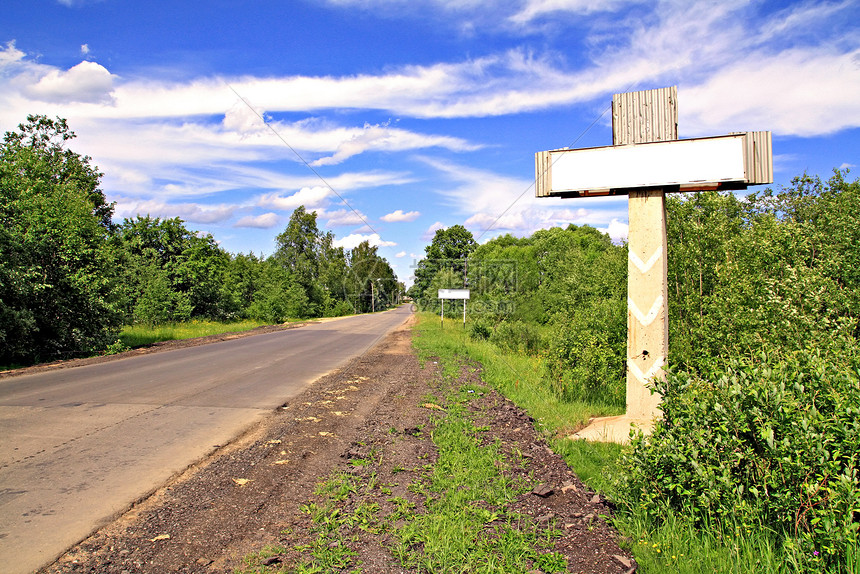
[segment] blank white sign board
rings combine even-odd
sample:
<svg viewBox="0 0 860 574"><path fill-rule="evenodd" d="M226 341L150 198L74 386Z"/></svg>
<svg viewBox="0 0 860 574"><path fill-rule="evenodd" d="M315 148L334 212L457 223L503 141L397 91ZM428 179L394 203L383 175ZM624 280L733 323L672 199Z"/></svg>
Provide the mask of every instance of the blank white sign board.
<svg viewBox="0 0 860 574"><path fill-rule="evenodd" d="M612 146L574 150L560 150L550 151L551 173L551 193L608 189L685 185L707 182L746 182L744 153L745 139L743 134L725 136L618 146Z"/></svg>
<svg viewBox="0 0 860 574"><path fill-rule="evenodd" d="M460 299L465 300L470 299L470 290L466 289L438 289L438 299Z"/></svg>

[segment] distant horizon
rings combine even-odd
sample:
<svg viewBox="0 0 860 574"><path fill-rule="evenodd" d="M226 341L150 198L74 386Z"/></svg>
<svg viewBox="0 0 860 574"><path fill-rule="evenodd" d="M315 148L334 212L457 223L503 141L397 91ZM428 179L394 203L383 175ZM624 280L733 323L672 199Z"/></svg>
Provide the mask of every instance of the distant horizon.
<svg viewBox="0 0 860 574"><path fill-rule="evenodd" d="M210 234L230 253L272 254L277 237L298 205L317 212L320 229L334 232L337 244L349 249L364 239L377 246L405 284L436 229L463 224L480 243L507 233L521 237L552 226L591 225L620 242L627 236L627 198L541 199L534 198L534 153L543 150L611 145L611 94L677 85L681 138L772 130L776 190L804 172L827 180L835 169L854 169L860 159L860 6L855 2L668 2L560 0L499 0L483 2L440 0L340 0L240 3L92 0L33 0L0 6L0 132L12 131L32 113L65 118L78 137L69 146L104 171L102 187L118 221L139 215L183 219L189 229Z"/></svg>

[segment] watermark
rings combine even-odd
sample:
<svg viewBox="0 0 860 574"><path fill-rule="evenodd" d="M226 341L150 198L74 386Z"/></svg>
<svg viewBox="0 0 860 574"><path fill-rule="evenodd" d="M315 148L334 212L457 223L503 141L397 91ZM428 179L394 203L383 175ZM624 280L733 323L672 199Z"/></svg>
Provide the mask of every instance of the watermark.
<svg viewBox="0 0 860 574"><path fill-rule="evenodd" d="M448 282L456 282L456 285L439 285L439 288L458 288L462 287L470 289L473 295L490 295L496 293L513 293L517 291L519 286L518 261L505 259L423 259L419 261L414 261L410 268L414 269L415 281L426 281L432 283L435 278L439 277L441 272L449 272Z"/></svg>
<svg viewBox="0 0 860 574"><path fill-rule="evenodd" d="M468 315L472 316L477 315L496 316L513 314L516 308L515 302L511 300L476 300L468 302ZM436 310L440 307L439 299L429 298L421 298L413 301L410 307L413 312L417 311ZM461 305L461 303L455 303L452 305Z"/></svg>

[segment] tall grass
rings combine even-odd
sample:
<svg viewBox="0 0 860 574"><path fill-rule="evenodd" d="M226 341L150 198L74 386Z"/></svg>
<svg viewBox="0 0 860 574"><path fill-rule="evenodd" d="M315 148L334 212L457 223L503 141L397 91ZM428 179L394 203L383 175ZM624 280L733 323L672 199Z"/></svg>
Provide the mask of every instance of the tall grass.
<svg viewBox="0 0 860 574"><path fill-rule="evenodd" d="M460 324L446 321L443 329L437 317L429 313L420 315L416 330L415 345L421 358L439 357L443 368L457 368L455 357L464 356L482 364L482 379L530 413L539 429L544 431L554 448L585 483L604 494L611 500L615 499L620 458L628 447L613 444L593 443L568 438L571 432L586 423L590 417L620 414L619 409L585 402L564 403L551 391L538 358L503 351L489 342L471 340ZM724 524L695 529L689 522L670 514L662 524L655 525L638 509L619 506L615 514L615 523L622 535L622 544L631 550L640 566L638 571L647 574L697 574L706 573L729 574L777 574L809 571L808 563L802 567L790 543L784 544L776 534L765 529L747 530L738 525ZM849 556L840 572L860 574L860 545Z"/></svg>
<svg viewBox="0 0 860 574"><path fill-rule="evenodd" d="M267 324L261 321L247 320L232 322L222 322L202 320L196 320L187 322L148 326L141 324L124 326L120 334L119 339L124 346L131 348L139 347L158 342L186 339L233 332L241 332L250 330Z"/></svg>
<svg viewBox="0 0 860 574"><path fill-rule="evenodd" d="M531 414L539 427L552 435L570 434L587 423L590 417L621 414L624 410L617 407L579 402L560 402L545 377L545 366L540 358L518 353L500 351L495 345L485 340L473 340L463 328L462 323L446 320L443 328L438 318L430 313L420 314L417 326L416 348L423 361L434 355L447 360L457 356L465 356L481 364L483 380L491 385ZM457 361L444 361L443 367L447 364L455 365Z"/></svg>

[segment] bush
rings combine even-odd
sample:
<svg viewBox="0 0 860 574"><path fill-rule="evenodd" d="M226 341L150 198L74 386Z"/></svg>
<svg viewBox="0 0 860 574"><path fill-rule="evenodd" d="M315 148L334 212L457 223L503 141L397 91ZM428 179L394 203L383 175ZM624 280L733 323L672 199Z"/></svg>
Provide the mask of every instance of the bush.
<svg viewBox="0 0 860 574"><path fill-rule="evenodd" d="M612 300L603 300L578 308L571 319L557 322L547 354L547 361L550 380L554 390L563 400L593 402L622 407L625 403L626 382L626 315L623 302Z"/></svg>
<svg viewBox="0 0 860 574"><path fill-rule="evenodd" d="M492 329L490 325L483 321L479 320L471 324L469 332L470 337L474 340L488 340L492 333Z"/></svg>
<svg viewBox="0 0 860 574"><path fill-rule="evenodd" d="M303 318L309 316L307 296L301 286L294 283L286 283L285 285L273 284L266 285L254 295L254 300L247 311L250 318L273 324L283 322L291 318Z"/></svg>
<svg viewBox="0 0 860 574"><path fill-rule="evenodd" d="M337 301L331 300L326 305L323 314L324 317L339 317L354 314L355 310L352 304L346 301L341 300Z"/></svg>
<svg viewBox="0 0 860 574"><path fill-rule="evenodd" d="M782 357L759 356L758 360L733 361L724 367L715 367L705 378L685 373L670 373L657 389L663 397L663 416L650 437L636 436L631 453L623 459L622 499L632 507L641 507L658 524L670 512L681 514L697 524L739 524L746 529L765 527L781 534L788 549L818 565L831 566L843 563L851 548L856 548L860 515L860 355L850 348L851 361L834 353L798 352Z"/></svg>
<svg viewBox="0 0 860 574"><path fill-rule="evenodd" d="M516 352L523 352L531 354L537 352L541 345L541 341L539 329L535 325L516 320L514 321L504 321L498 324L490 335L490 341L505 350Z"/></svg>

